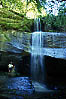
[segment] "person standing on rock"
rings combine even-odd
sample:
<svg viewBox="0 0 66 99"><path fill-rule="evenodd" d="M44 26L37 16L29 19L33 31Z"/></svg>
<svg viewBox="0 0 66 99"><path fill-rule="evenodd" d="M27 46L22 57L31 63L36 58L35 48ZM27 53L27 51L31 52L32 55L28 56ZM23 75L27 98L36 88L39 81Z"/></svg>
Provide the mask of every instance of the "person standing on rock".
<svg viewBox="0 0 66 99"><path fill-rule="evenodd" d="M11 63L13 62L11 61L8 66L8 71L11 72L14 67L15 66Z"/></svg>

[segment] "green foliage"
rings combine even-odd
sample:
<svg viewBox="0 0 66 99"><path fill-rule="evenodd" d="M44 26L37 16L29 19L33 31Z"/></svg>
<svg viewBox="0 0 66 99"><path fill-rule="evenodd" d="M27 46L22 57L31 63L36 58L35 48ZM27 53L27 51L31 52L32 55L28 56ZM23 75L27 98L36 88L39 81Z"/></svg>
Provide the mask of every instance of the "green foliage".
<svg viewBox="0 0 66 99"><path fill-rule="evenodd" d="M31 32L30 31L30 27L28 27L32 25L32 20L30 20L17 14L18 13L14 14L16 13L10 11L7 9L5 9L1 8L0 11L0 25L2 29L3 30L7 30L11 29L20 30L24 32L25 31ZM24 29L23 30L23 28L24 28ZM29 29L28 30L28 28L29 28Z"/></svg>
<svg viewBox="0 0 66 99"><path fill-rule="evenodd" d="M36 9L37 7L39 13L41 13L41 7L43 6L44 9L44 5L46 2L46 0L41 0L41 3L40 0L27 0L27 3L23 2L25 3L21 2L21 0L1 0L0 3L2 6L2 8L0 8L0 29L3 31L7 31L12 30L24 32L32 32L31 28L33 25L33 20L31 19L27 19L26 16L27 10L28 12L27 7L29 10L29 11L32 10L34 11L36 6ZM42 20L44 24L45 31L57 31L66 32L66 15L65 15L66 13L65 2L63 3L61 3L61 5L58 10L59 11L57 16L55 16L51 14L52 12L52 10L50 14L46 14L48 15L44 17L44 20L43 18ZM35 7L33 4L33 7L31 8L32 9L28 8L28 6L30 3L35 4ZM55 1L52 1L53 5L48 5L51 6L52 9L55 3ZM42 18L42 16L40 14L36 13L38 16L39 17L41 17Z"/></svg>
<svg viewBox="0 0 66 99"><path fill-rule="evenodd" d="M33 2L36 6L38 11L41 12L40 8L41 8L43 3L39 3L41 2L38 0L27 0L27 3L26 0L23 1L19 0L1 0L2 6L9 9L10 10L12 10L16 12L21 13L24 15L26 15L27 7L28 4ZM46 0L42 1L43 2ZM24 7L25 7L25 8L24 9Z"/></svg>
<svg viewBox="0 0 66 99"><path fill-rule="evenodd" d="M60 32L66 32L66 16L62 15L55 16L53 15L48 15L42 20L45 25L44 24L45 28L44 26L45 30L45 31L49 31Z"/></svg>
<svg viewBox="0 0 66 99"><path fill-rule="evenodd" d="M44 7L44 5L46 2L46 0L27 0L27 5L32 2L35 4L38 10L38 12L42 13L41 12L41 9L40 11L41 7Z"/></svg>
<svg viewBox="0 0 66 99"><path fill-rule="evenodd" d="M0 17L12 19L15 20L13 19L21 20L22 18L18 15L15 14L7 9L3 8L0 8Z"/></svg>
<svg viewBox="0 0 66 99"><path fill-rule="evenodd" d="M48 12L47 16L45 16L43 20L44 26L44 30L47 31L61 32L66 32L66 6L65 8L66 4L65 6L65 1L61 2L63 1L59 1L55 0L57 1L53 0L48 2L47 3L48 8L50 8ZM53 15L54 6L56 3L58 14L55 13L55 15ZM58 5L59 5L59 6L58 7Z"/></svg>
<svg viewBox="0 0 66 99"><path fill-rule="evenodd" d="M3 41L8 41L6 40L10 41L9 34L10 33L13 31L18 32L18 31L25 32L31 32L32 31L30 27L32 26L33 20L30 20L25 17L21 12L21 14L18 12L16 12L7 8L8 7L4 7L0 8L0 36L1 36L0 40Z"/></svg>
<svg viewBox="0 0 66 99"><path fill-rule="evenodd" d="M25 1L24 3L20 1L22 0L1 0L0 3L2 6L2 8L0 8L0 29L1 27L3 31L10 30L12 29L13 30L25 32L28 31L26 32L31 32L32 31L31 28L33 24L33 20L30 19L30 20L25 17L26 16L27 6L30 2L33 2L35 4L39 11L41 10L39 10L41 7L41 5L39 1L33 0L27 0L27 4L25 7ZM32 9L34 9L33 7Z"/></svg>

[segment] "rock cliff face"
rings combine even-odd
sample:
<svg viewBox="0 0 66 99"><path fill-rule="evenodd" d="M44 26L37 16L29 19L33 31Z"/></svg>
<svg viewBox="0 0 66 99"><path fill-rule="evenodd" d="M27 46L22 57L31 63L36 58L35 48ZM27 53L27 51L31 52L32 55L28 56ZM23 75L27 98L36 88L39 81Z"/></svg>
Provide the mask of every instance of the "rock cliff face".
<svg viewBox="0 0 66 99"><path fill-rule="evenodd" d="M11 49L13 50L16 44L20 50L21 48L22 50L22 44L21 46L22 40L21 39L24 34L26 33L27 34L32 32L33 31L32 26L33 28L33 20L31 19L27 19L21 12L21 14L17 12L10 10L6 7L2 7L4 6L0 7L0 51L5 51L6 49L10 50ZM26 39L24 35L23 39L24 37L26 43L27 37ZM10 49L8 49L9 47ZM24 43L24 40L23 41Z"/></svg>
<svg viewBox="0 0 66 99"><path fill-rule="evenodd" d="M23 76L30 76L30 54L26 52L22 51L22 53L19 53L7 52L0 51L0 72L8 72L8 64L12 61L15 66L15 70L17 74L18 73Z"/></svg>
<svg viewBox="0 0 66 99"><path fill-rule="evenodd" d="M44 47L49 48L66 48L66 34L64 33L58 32L60 33L54 32L45 32L43 33L44 37L43 35L44 39Z"/></svg>
<svg viewBox="0 0 66 99"><path fill-rule="evenodd" d="M11 40L7 41L3 41L3 40L4 39L2 35L1 37L0 41L1 39L0 46L0 71L8 72L8 65L10 62L11 60L15 66L15 70L16 72L21 74L23 77L23 75L28 76L30 76L30 54L28 52L30 42L29 44L30 39L29 41L30 35L27 35L25 32L24 34L19 32L15 32L17 33L10 33L8 36L8 38Z"/></svg>
<svg viewBox="0 0 66 99"><path fill-rule="evenodd" d="M4 34L0 34L0 51L10 51L16 53L21 53L22 50L28 51L28 50L30 47L30 40L31 36L29 32L29 34L26 32L27 33L23 32L12 32L8 34L7 35L9 39L10 40L5 40Z"/></svg>
<svg viewBox="0 0 66 99"><path fill-rule="evenodd" d="M8 65L10 61L13 61L14 66L15 64L16 72L22 73L20 74L23 75L29 75L30 77L30 60L31 54L30 56L31 50L31 36L32 36L31 34L33 30L33 20L27 19L22 15L19 14L12 11L9 11L7 8L3 9L5 8L0 8L0 71L4 71L7 72L8 70ZM50 77L52 75L56 77L55 73L56 75L57 73L58 76L58 71L60 76L62 72L63 75L65 75L65 71L64 67L65 69L66 60L59 59L54 59L57 58L64 58L66 59L66 37L65 33L55 33L47 32L43 32L43 47L47 49L45 50L44 51L45 55L47 55L46 61L47 73L48 77ZM61 50L61 52L64 51L64 53L62 54L60 53L60 48L65 48ZM56 50L52 48L54 48L59 49L58 51L54 51ZM54 70L54 68L56 68L56 73ZM51 60L51 63L48 62ZM58 68L60 68L60 72L59 70ZM49 57L47 56L51 56L52 57ZM60 63L61 61L62 65ZM56 64L57 62L57 66ZM53 49L50 49L51 48ZM56 58L53 58L54 57Z"/></svg>
<svg viewBox="0 0 66 99"><path fill-rule="evenodd" d="M30 51L31 49L31 39L32 33L22 32L10 31L12 32L8 33L7 34L8 41L4 36L4 34L0 34L0 49L1 51L5 51L20 52L21 50ZM43 44L43 48L66 48L66 35L63 33L58 33L46 32L42 32Z"/></svg>
<svg viewBox="0 0 66 99"><path fill-rule="evenodd" d="M0 60L1 58L0 63L0 68L1 66L0 70L8 71L8 67L7 67L10 61L12 60L13 62L16 66L16 68L17 72L21 72L23 74L29 74L30 76L30 61L31 45L31 33L23 32L18 32L12 31L11 33L7 34L7 35L9 39L8 41L6 40L4 40L4 36L3 35L5 34L1 34L0 37ZM61 33L63 34L56 33L52 34L53 33L48 33L42 32L44 33L43 36L44 44L43 42L44 46L43 44L44 50L44 55L45 55L57 58L61 58L66 59L65 52L66 50L65 49L66 45L65 38L66 37L65 34Z"/></svg>
<svg viewBox="0 0 66 99"><path fill-rule="evenodd" d="M18 34L14 34L19 36L15 36L12 34L10 35L9 33L9 36L10 40L8 41L3 41L5 42L1 41L0 43L1 47L0 45L0 72L8 72L8 65L10 62L11 60L15 66L15 69L16 73L20 73L20 75L25 76L30 76L30 52L29 54L28 50L30 46L29 47L30 42L29 44L30 39L30 35L21 33L21 35L19 32Z"/></svg>
<svg viewBox="0 0 66 99"><path fill-rule="evenodd" d="M58 86L59 89L60 87L63 88L64 84L66 87L66 78L65 80L66 76L66 60L58 58L51 57L49 56L45 56L45 62L46 72L46 76L47 82L49 85L50 86Z"/></svg>

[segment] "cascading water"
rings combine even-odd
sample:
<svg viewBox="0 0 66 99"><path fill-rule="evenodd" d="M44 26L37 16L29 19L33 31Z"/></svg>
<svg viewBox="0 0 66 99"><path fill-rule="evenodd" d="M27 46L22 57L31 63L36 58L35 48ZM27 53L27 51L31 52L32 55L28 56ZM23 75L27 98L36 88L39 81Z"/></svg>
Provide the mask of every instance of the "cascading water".
<svg viewBox="0 0 66 99"><path fill-rule="evenodd" d="M37 81L41 81L44 80L44 69L43 65L44 67L43 63L44 65L43 60L43 56L41 50L42 46L41 33L42 32L34 32L32 35L32 53L31 57L32 55L31 60L31 67L32 65L31 70L33 80Z"/></svg>
<svg viewBox="0 0 66 99"><path fill-rule="evenodd" d="M37 19L33 22L35 22L34 25L34 31L36 31L32 33L32 45L31 58L31 71L33 83L34 86L36 91L46 92L47 91L51 91L49 90L48 90L44 84L45 78L45 72L44 59L44 55L42 51L43 47L43 42L44 44L43 37L43 33L41 31L41 26L40 19Z"/></svg>
<svg viewBox="0 0 66 99"><path fill-rule="evenodd" d="M40 19L35 19L34 24L34 31L36 31L32 33L32 46L31 59L31 68L32 78L34 81L43 82L44 80L44 61L43 63L44 58L42 52L43 39L42 38L41 26Z"/></svg>
<svg viewBox="0 0 66 99"><path fill-rule="evenodd" d="M40 18L36 18L38 19L34 19L34 31L41 31L41 25Z"/></svg>
<svg viewBox="0 0 66 99"><path fill-rule="evenodd" d="M44 84L46 82L44 82L45 80L45 76L46 78L45 73L44 58L44 55L53 56L51 57L61 58L66 57L65 53L66 55L66 41L64 40L66 36L66 34L62 33L64 34L60 33L56 33L52 32L53 33L47 32L42 32L41 30L41 26L40 19L38 19L34 21L35 25L34 23L34 31L36 31L32 33L32 43L31 58L31 68L32 80L34 81L33 84L34 86L36 91L44 91L42 92L50 91L54 91L52 90L48 90ZM48 46L49 45L51 46ZM63 50L65 51L62 51Z"/></svg>

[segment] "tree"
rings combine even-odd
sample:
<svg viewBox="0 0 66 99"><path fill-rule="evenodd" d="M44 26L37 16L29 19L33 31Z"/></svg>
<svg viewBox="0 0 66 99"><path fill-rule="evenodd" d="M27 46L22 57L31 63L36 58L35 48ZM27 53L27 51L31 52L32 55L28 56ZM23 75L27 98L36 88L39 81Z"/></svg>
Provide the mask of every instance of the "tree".
<svg viewBox="0 0 66 99"><path fill-rule="evenodd" d="M45 7L46 7L46 11L47 11L47 16L44 17L44 19L42 19L44 24L44 29L45 31L66 32L66 21L65 20L66 20L66 4L65 1L61 2L61 1L57 1L57 0L51 0L51 1L47 0L48 2L46 4ZM56 8L55 7L56 7ZM54 12L53 12L54 11ZM56 11L56 12L55 11ZM55 13L54 13L55 12Z"/></svg>
<svg viewBox="0 0 66 99"><path fill-rule="evenodd" d="M42 6L43 2L44 1L40 2L39 0L26 0L28 1L24 0L1 0L1 3L3 7L8 8L8 10L12 10L13 12L17 12L27 17L27 14L29 10L32 10L33 13L31 14L35 13L33 14L36 14L36 18L37 17L42 15L43 16L42 10L43 11L44 10L44 15L46 15L46 13L44 9L43 10L43 4Z"/></svg>

